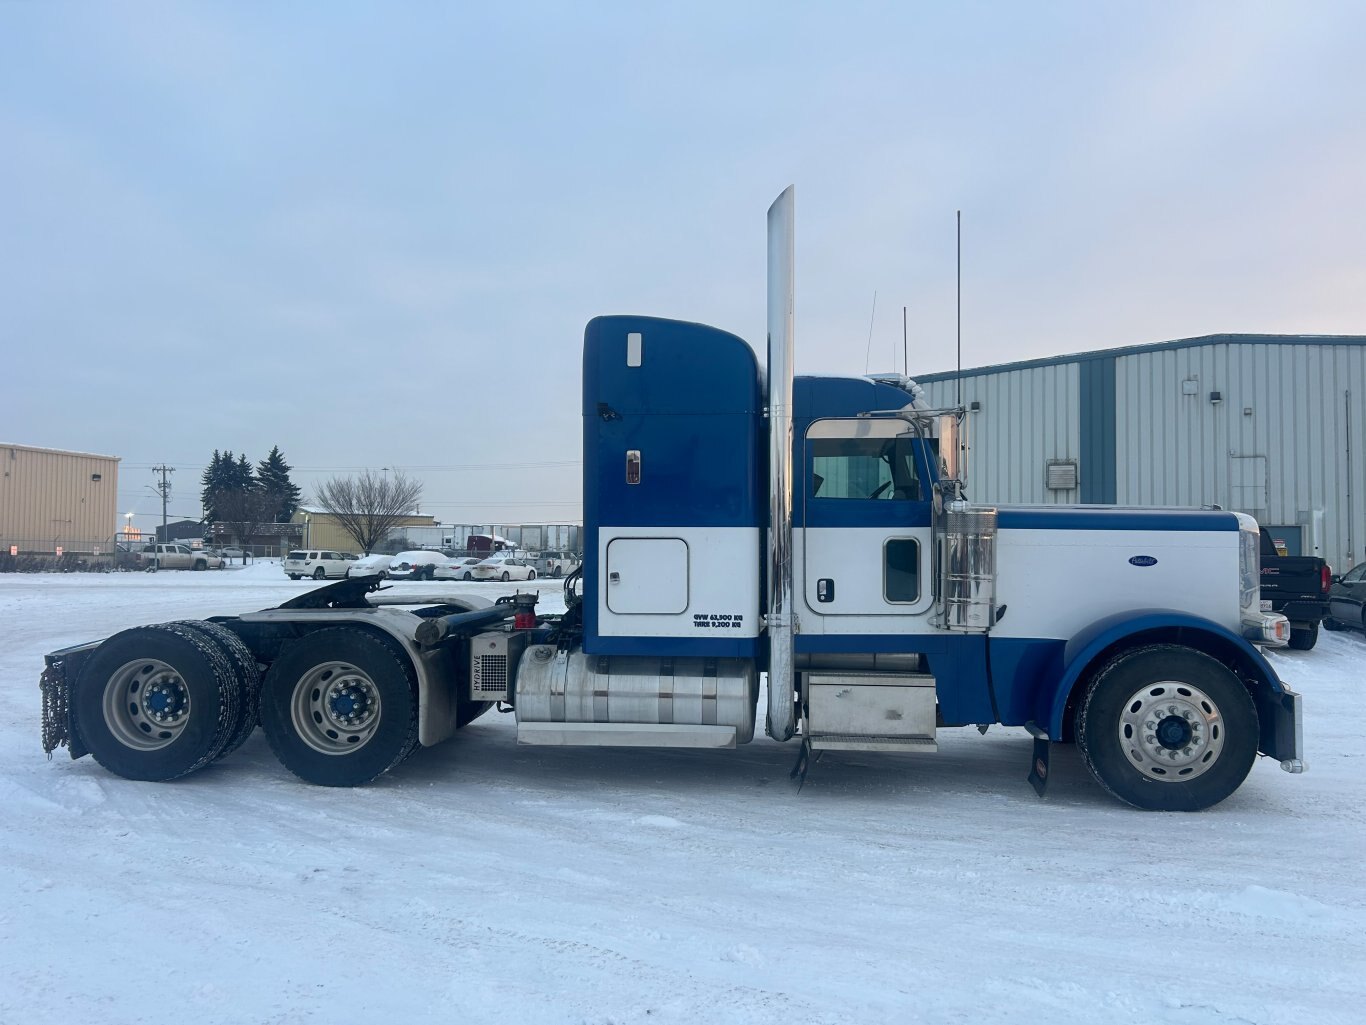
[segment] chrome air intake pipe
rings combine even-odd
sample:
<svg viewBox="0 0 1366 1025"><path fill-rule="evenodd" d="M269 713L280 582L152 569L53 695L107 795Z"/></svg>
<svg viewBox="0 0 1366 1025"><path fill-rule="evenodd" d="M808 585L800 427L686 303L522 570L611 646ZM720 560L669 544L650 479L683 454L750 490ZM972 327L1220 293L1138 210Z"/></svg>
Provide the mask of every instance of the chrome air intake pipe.
<svg viewBox="0 0 1366 1025"><path fill-rule="evenodd" d="M795 631L792 544L792 413L794 346L794 186L789 186L774 202L768 211L767 346L766 414L768 418L770 499L767 553L767 601L765 621L769 643L767 732L775 740L785 741L795 734L794 667L794 637Z"/></svg>

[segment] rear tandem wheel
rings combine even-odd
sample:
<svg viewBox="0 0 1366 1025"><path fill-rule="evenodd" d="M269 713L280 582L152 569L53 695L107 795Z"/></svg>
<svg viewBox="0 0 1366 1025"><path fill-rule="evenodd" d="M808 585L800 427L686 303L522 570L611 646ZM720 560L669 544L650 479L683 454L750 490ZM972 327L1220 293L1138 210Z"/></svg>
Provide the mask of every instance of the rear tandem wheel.
<svg viewBox="0 0 1366 1025"><path fill-rule="evenodd" d="M310 633L286 646L266 675L261 702L261 725L280 763L306 782L327 786L355 786L368 783L406 759L417 747L418 711L416 673L407 656L384 639L365 630L348 627L331 627Z"/></svg>
<svg viewBox="0 0 1366 1025"><path fill-rule="evenodd" d="M73 699L76 725L92 756L106 769L130 780L165 781L191 773L218 757L237 736L243 703L241 682L228 654L213 637L171 623L127 629L103 642L80 673Z"/></svg>

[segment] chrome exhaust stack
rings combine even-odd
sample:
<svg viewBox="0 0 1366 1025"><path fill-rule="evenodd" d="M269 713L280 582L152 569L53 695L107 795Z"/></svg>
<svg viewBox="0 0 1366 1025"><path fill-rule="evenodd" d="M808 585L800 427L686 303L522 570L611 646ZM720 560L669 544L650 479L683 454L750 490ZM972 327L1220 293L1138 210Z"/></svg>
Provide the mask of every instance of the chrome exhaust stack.
<svg viewBox="0 0 1366 1025"><path fill-rule="evenodd" d="M774 202L768 211L767 346L766 412L769 430L770 510L767 550L767 611L764 619L769 642L767 735L783 742L795 735L794 664L795 621L792 546L792 449L793 439L792 406L794 366L794 186L789 186Z"/></svg>

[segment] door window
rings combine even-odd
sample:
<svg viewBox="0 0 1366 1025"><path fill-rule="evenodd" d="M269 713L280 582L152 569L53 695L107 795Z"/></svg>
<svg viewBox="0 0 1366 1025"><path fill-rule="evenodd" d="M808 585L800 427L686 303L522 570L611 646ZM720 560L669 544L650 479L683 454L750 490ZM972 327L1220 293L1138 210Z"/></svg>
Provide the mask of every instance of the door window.
<svg viewBox="0 0 1366 1025"><path fill-rule="evenodd" d="M892 438L811 438L812 460L811 497L825 499L893 499L920 501L921 491L910 437Z"/></svg>
<svg viewBox="0 0 1366 1025"><path fill-rule="evenodd" d="M888 539L884 544L884 596L889 603L916 603L920 597L920 542L913 538Z"/></svg>

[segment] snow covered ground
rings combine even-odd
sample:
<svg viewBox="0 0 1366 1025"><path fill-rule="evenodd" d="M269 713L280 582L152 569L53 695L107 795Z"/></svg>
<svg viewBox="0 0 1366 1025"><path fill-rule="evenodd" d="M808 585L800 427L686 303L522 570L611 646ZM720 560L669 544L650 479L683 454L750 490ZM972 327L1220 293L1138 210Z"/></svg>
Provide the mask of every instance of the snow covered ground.
<svg viewBox="0 0 1366 1025"><path fill-rule="evenodd" d="M310 587L265 564L220 573L0 576L0 1023L330 1023L392 1022L775 1023L968 1022L1361 1023L1366 1012L1366 760L1366 636L1325 633L1314 652L1272 654L1278 672L1305 695L1309 774L1294 778L1263 758L1234 797L1204 814L1146 814L1118 805L1094 786L1072 749L1058 749L1049 797L1041 802L1024 781L1031 743L1021 730L945 730L937 756L826 755L799 793L787 777L796 749L761 738L734 752L578 751L516 747L511 717L489 714L443 746L423 751L374 786L350 792L309 787L278 766L260 734L214 767L170 785L124 782L88 759L42 759L37 678L44 652L144 623L266 608ZM502 594L509 585L401 585ZM559 609L558 583L546 582L543 610Z"/></svg>

